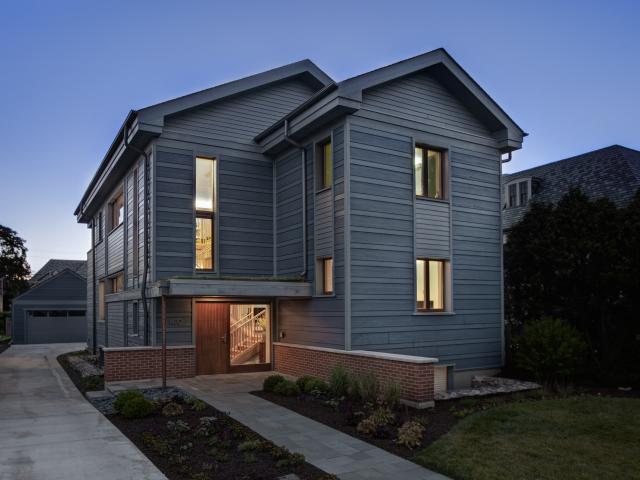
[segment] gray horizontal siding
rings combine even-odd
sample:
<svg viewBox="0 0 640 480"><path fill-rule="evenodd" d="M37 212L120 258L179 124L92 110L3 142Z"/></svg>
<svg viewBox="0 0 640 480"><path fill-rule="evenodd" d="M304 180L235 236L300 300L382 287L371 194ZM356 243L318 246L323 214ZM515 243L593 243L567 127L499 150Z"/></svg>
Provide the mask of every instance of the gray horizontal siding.
<svg viewBox="0 0 640 480"><path fill-rule="evenodd" d="M121 225L107 235L107 271L108 275L124 270L124 225Z"/></svg>
<svg viewBox="0 0 640 480"><path fill-rule="evenodd" d="M167 345L190 345L193 343L192 322L192 298L168 298L166 302L167 314ZM161 303L157 299L155 308L156 314L156 344L162 344L162 314Z"/></svg>
<svg viewBox="0 0 640 480"><path fill-rule="evenodd" d="M124 329L125 317L125 307L124 302L111 302L106 304L106 322L107 340L105 346L114 347L120 347L125 345L125 333Z"/></svg>
<svg viewBox="0 0 640 480"><path fill-rule="evenodd" d="M449 259L451 252L450 237L451 239L450 218L450 206L448 202L433 201L425 199L416 199L415 208L415 251L417 257L432 258Z"/></svg>
<svg viewBox="0 0 640 480"><path fill-rule="evenodd" d="M334 196L333 189L329 189L317 193L315 197L314 237L316 257L332 256L333 252L334 236L333 222L334 218L334 203L333 198Z"/></svg>

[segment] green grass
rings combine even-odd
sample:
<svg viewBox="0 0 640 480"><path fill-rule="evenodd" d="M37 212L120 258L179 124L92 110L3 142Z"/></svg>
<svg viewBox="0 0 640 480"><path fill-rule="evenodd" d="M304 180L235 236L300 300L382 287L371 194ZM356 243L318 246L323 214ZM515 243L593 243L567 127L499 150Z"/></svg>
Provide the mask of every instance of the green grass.
<svg viewBox="0 0 640 480"><path fill-rule="evenodd" d="M551 479L640 479L640 399L582 396L562 399L552 399L505 404L471 415L460 422L447 434L418 454L414 460L427 467L457 479L534 479L538 480Z"/></svg>

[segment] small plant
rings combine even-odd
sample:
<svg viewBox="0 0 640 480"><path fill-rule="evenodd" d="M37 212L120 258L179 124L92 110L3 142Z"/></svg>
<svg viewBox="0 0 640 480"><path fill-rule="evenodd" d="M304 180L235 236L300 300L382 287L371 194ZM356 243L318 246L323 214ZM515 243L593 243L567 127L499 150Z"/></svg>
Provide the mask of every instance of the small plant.
<svg viewBox="0 0 640 480"><path fill-rule="evenodd" d="M130 400L137 398L144 398L143 394L137 390L128 390L118 394L114 403L114 407L115 411L120 413L125 404Z"/></svg>
<svg viewBox="0 0 640 480"><path fill-rule="evenodd" d="M216 447L212 447L208 452L208 454L212 456L217 462L222 463L227 462L229 459L229 455L225 452Z"/></svg>
<svg viewBox="0 0 640 480"><path fill-rule="evenodd" d="M304 393L310 394L316 396L326 393L329 389L328 384L324 380L316 378L312 378L305 383Z"/></svg>
<svg viewBox="0 0 640 480"><path fill-rule="evenodd" d="M474 409L470 408L461 408L463 409L456 410L453 412L453 416L460 419L465 417L473 413L474 413Z"/></svg>
<svg viewBox="0 0 640 480"><path fill-rule="evenodd" d="M135 418L142 418L147 416L154 412L155 408L154 404L142 396L138 397L132 398L126 402L122 408L120 413L126 418L132 419Z"/></svg>
<svg viewBox="0 0 640 480"><path fill-rule="evenodd" d="M386 385L383 392L383 398L384 402L390 409L395 410L399 408L400 404L401 392L399 384L395 382L393 382Z"/></svg>
<svg viewBox="0 0 640 480"><path fill-rule="evenodd" d="M295 383L297 385L301 392L306 392L306 384L310 381L314 379L314 377L307 375L305 375L298 378Z"/></svg>
<svg viewBox="0 0 640 480"><path fill-rule="evenodd" d="M420 446L422 442L422 438L425 428L422 424L415 421L406 421L398 430L398 435L395 441L397 444L407 448L412 449Z"/></svg>
<svg viewBox="0 0 640 480"><path fill-rule="evenodd" d="M360 379L357 375L350 375L349 378L348 395L352 400L357 401L362 400L362 385Z"/></svg>
<svg viewBox="0 0 640 480"><path fill-rule="evenodd" d="M380 390L380 386L377 378L374 374L370 373L365 373L359 377L360 388L361 396L362 401L366 402L370 402L374 403L378 398Z"/></svg>
<svg viewBox="0 0 640 480"><path fill-rule="evenodd" d="M171 448L167 440L155 435L150 432L144 432L142 436L143 444L158 454L162 456L168 456L171 452Z"/></svg>
<svg viewBox="0 0 640 480"><path fill-rule="evenodd" d="M237 449L242 452L247 451L252 451L257 450L261 448L261 442L258 440L250 440L242 442L238 445Z"/></svg>
<svg viewBox="0 0 640 480"><path fill-rule="evenodd" d="M190 425L185 422L181 420L177 420L175 421L168 421L167 424L167 429L171 432L177 434L185 433L191 430Z"/></svg>
<svg viewBox="0 0 640 480"><path fill-rule="evenodd" d="M297 384L291 381L287 380L283 380L275 386L273 392L279 395L286 396L296 396L300 394L300 390Z"/></svg>
<svg viewBox="0 0 640 480"><path fill-rule="evenodd" d="M368 417L359 422L356 428L357 432L367 435L376 435L383 429L394 421L395 416L391 411L386 408L381 407L377 409Z"/></svg>
<svg viewBox="0 0 640 480"><path fill-rule="evenodd" d="M179 450L185 452L190 450L194 447L193 446L192 442L188 442L179 446Z"/></svg>
<svg viewBox="0 0 640 480"><path fill-rule="evenodd" d="M249 464L258 462L257 461L257 456L252 452L246 452L243 457L244 462Z"/></svg>
<svg viewBox="0 0 640 480"><path fill-rule="evenodd" d="M199 422L201 427L210 428L214 428L216 427L218 422L218 418L216 417L208 416L210 417L200 417Z"/></svg>
<svg viewBox="0 0 640 480"><path fill-rule="evenodd" d="M266 378L263 383L263 390L266 392L274 392L275 387L280 383L286 379L281 375L276 375L278 374L274 375L271 375Z"/></svg>
<svg viewBox="0 0 640 480"><path fill-rule="evenodd" d="M82 387L85 391L89 391L102 390L103 388L103 377L96 375L92 375L90 376L82 377L80 381Z"/></svg>
<svg viewBox="0 0 640 480"><path fill-rule="evenodd" d="M341 397L339 398L332 398L324 401L323 403L324 405L336 410L338 409L343 398Z"/></svg>
<svg viewBox="0 0 640 480"><path fill-rule="evenodd" d="M329 386L330 390L334 397L342 397L348 394L349 384L349 375L345 368L340 365L336 365L331 371L329 381Z"/></svg>
<svg viewBox="0 0 640 480"><path fill-rule="evenodd" d="M164 406L162 410L162 414L166 417L173 417L182 415L184 412L182 406L174 402L169 402Z"/></svg>
<svg viewBox="0 0 640 480"><path fill-rule="evenodd" d="M205 410L206 408L206 403L203 401L195 397L191 397L188 401L188 403L193 411L199 412Z"/></svg>

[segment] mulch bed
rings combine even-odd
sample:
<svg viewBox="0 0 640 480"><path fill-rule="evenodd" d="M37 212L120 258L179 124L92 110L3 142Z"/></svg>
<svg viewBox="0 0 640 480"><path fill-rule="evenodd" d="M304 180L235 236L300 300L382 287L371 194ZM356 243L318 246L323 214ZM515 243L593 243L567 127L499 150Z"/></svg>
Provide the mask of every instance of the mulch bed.
<svg viewBox="0 0 640 480"><path fill-rule="evenodd" d="M93 376L83 377L71 364L67 358L71 356L85 355L86 351L77 351L59 355L57 359L59 363L77 388L84 394L89 391L95 391L104 390L104 380L102 376Z"/></svg>
<svg viewBox="0 0 640 480"><path fill-rule="evenodd" d="M135 419L127 419L118 415L108 415L107 418L126 436L171 480L186 479L276 479L294 472L300 479L326 479L335 478L306 462L296 465L278 466L272 455L274 445L243 425L207 404L204 410L195 412L185 403L183 415L169 418L159 413L143 418ZM217 417L215 433L209 436L199 436L193 433L198 429L201 417ZM148 441L149 433L169 442L171 453L160 454ZM189 432L179 434L171 433L167 426L167 422L177 420L187 423L190 428ZM258 448L243 452L237 446L249 439L258 439L262 445ZM179 447L193 445L183 450ZM147 443L142 439L146 433Z"/></svg>
<svg viewBox="0 0 640 480"><path fill-rule="evenodd" d="M0 342L0 353L1 353L8 349L11 345L10 341L5 341L7 342Z"/></svg>
<svg viewBox="0 0 640 480"><path fill-rule="evenodd" d="M386 432L382 432L382 438L366 435L356 431L358 419L354 417L353 412L365 409L362 405L345 400L336 408L323 404L324 399L318 399L309 395L302 395L298 397L287 397L264 391L253 391L252 394L284 407L397 455L411 460L417 452L434 442L449 431L460 419L469 414L499 403L514 401L526 398L525 393L484 397L477 399L459 399L436 402L435 407L427 409L416 409L402 405L396 413L396 420ZM399 445L394 442L397 435L397 428L407 421L411 420L420 422L426 427L423 434L421 446L413 450Z"/></svg>

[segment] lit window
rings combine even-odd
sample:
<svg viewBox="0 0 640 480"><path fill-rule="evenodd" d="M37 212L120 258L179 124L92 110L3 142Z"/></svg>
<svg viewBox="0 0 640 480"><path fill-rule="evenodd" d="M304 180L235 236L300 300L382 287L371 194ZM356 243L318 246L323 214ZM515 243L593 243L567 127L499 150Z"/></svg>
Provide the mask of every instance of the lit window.
<svg viewBox="0 0 640 480"><path fill-rule="evenodd" d="M99 281L98 286L98 322L104 322L105 316L105 281Z"/></svg>
<svg viewBox="0 0 640 480"><path fill-rule="evenodd" d="M444 199L444 155L442 151L431 149L424 147L416 147L414 154L414 165L415 185L416 195L436 199Z"/></svg>
<svg viewBox="0 0 640 480"><path fill-rule="evenodd" d="M195 268L198 270L214 270L214 226L216 206L216 163L215 159L196 157L196 192L195 207L196 211L195 246Z"/></svg>
<svg viewBox="0 0 640 480"><path fill-rule="evenodd" d="M333 169L332 148L332 144L330 140L328 140L320 144L318 152L319 154L319 162L320 176L319 188L328 188L332 186L333 180Z"/></svg>
<svg viewBox="0 0 640 480"><path fill-rule="evenodd" d="M113 198L109 205L109 227L111 231L116 228L122 224L124 220L124 196L121 190L114 198Z"/></svg>
<svg viewBox="0 0 640 480"><path fill-rule="evenodd" d="M445 261L441 260L416 259L416 308L421 311L445 311Z"/></svg>
<svg viewBox="0 0 640 480"><path fill-rule="evenodd" d="M124 275L121 273L109 279L110 283L110 293L115 293L122 292L124 289Z"/></svg>
<svg viewBox="0 0 640 480"><path fill-rule="evenodd" d="M323 294L328 295L333 294L334 290L333 269L333 258L322 258L323 280Z"/></svg>

